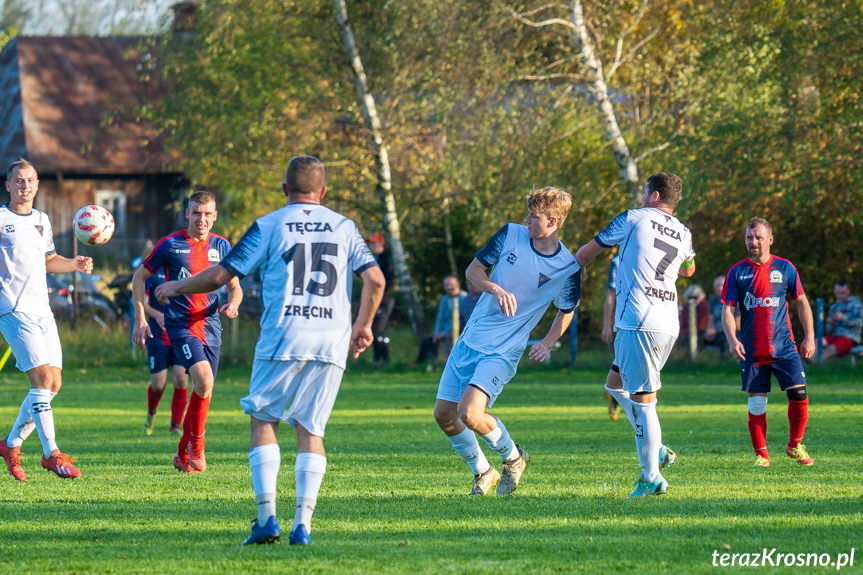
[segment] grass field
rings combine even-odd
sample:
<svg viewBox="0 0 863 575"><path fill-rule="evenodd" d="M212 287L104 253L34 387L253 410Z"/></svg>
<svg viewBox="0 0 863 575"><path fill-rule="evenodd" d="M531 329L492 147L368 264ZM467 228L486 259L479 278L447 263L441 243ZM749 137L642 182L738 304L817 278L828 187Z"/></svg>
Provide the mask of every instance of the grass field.
<svg viewBox="0 0 863 575"><path fill-rule="evenodd" d="M664 472L670 484L667 496L630 500L625 497L639 472L631 430L624 417L614 424L607 417L600 387L602 370L523 370L508 386L494 410L533 459L517 492L510 498L468 498L471 475L430 417L439 373L349 371L327 430L328 467L313 524L312 547L290 547L286 541L269 546L240 547L255 512L247 462L248 421L237 405L248 383L248 367L220 371L208 427L208 471L198 476L182 476L169 465L176 443L167 433L170 392L165 394L156 435L148 438L139 432L145 408L145 370L134 368L66 369L64 389L53 403L60 447L77 458L82 478L64 481L40 468L36 433L25 443L22 464L29 477L24 485L4 473L0 478L0 571L11 573L479 573L660 572L695 573L715 571L713 553L757 553L777 547L777 553L830 553L832 560L856 547L855 564L842 572L860 572L863 561L863 473L861 469L862 367L809 371L811 412L806 441L816 465L806 469L782 455L788 432L785 395L775 391L767 408L772 468L755 469L746 424L745 396L740 392L735 366L729 365L691 374L680 368L667 370L658 408L666 443L681 455L678 464ZM10 427L27 387L24 376L7 367L0 379L0 434ZM293 517L295 440L284 432L279 507L283 528ZM824 567L775 567L770 572L822 572Z"/></svg>

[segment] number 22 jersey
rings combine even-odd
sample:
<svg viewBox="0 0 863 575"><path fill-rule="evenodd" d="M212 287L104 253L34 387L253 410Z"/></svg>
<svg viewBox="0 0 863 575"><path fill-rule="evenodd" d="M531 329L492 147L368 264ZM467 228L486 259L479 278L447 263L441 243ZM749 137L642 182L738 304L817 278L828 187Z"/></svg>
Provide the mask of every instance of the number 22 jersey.
<svg viewBox="0 0 863 575"><path fill-rule="evenodd" d="M319 361L345 367L350 342L352 275L378 265L353 221L323 206L312 204L299 203L289 205L256 220L220 265L241 279L259 267L263 286L264 312L261 319L261 333L256 346L255 358L271 360L286 360Z"/></svg>
<svg viewBox="0 0 863 575"><path fill-rule="evenodd" d="M605 249L620 244L616 288L617 300L615 316L615 331L626 330L655 332L677 337L679 332L676 282L681 265L693 263L695 254L692 244L691 233L675 216L657 208L640 208L626 211L618 216L593 239Z"/></svg>

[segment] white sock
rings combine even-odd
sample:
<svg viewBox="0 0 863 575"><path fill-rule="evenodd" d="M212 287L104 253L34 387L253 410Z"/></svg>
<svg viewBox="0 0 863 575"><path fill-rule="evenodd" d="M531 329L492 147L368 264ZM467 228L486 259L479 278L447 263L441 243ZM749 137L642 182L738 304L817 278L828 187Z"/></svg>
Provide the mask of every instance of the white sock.
<svg viewBox="0 0 863 575"><path fill-rule="evenodd" d="M30 398L29 393L22 402L17 418L7 438L6 442L8 447L12 448L21 446L25 440L36 427L30 414Z"/></svg>
<svg viewBox="0 0 863 575"><path fill-rule="evenodd" d="M635 416L633 413L631 406L632 401L631 401L629 392L622 389L615 389L609 388L606 384L605 390L609 392L622 408L634 430L636 430Z"/></svg>
<svg viewBox="0 0 863 575"><path fill-rule="evenodd" d="M503 462L505 462L518 457L518 451L516 446L503 423L496 417L497 427L487 434L481 435L489 447L500 454Z"/></svg>
<svg viewBox="0 0 863 575"><path fill-rule="evenodd" d="M457 435L448 437L457 453L463 457L475 475L479 475L486 472L491 467L483 452L481 450L475 434L471 429L465 427L465 430Z"/></svg>
<svg viewBox="0 0 863 575"><path fill-rule="evenodd" d="M50 457L51 453L58 448L55 439L55 434L53 414L50 402L54 395L51 391L44 389L31 389L28 396L30 406L29 411L34 423L41 442L43 447L43 453L46 458Z"/></svg>
<svg viewBox="0 0 863 575"><path fill-rule="evenodd" d="M635 440L642 468L642 477L648 482L652 481L660 474L658 456L662 446L661 429L656 410L656 401L646 404L631 402L634 410L637 415L637 430Z"/></svg>
<svg viewBox="0 0 863 575"><path fill-rule="evenodd" d="M265 444L254 448L249 451L248 458L251 470L252 482L258 510L258 524L263 527L269 518L276 515L276 502L277 480L280 467L280 448L278 444Z"/></svg>
<svg viewBox="0 0 863 575"><path fill-rule="evenodd" d="M295 468L297 499L296 513L292 525L292 531L300 524L304 524L311 533L311 521L320 487L326 470L326 457L318 454L304 452L297 454Z"/></svg>

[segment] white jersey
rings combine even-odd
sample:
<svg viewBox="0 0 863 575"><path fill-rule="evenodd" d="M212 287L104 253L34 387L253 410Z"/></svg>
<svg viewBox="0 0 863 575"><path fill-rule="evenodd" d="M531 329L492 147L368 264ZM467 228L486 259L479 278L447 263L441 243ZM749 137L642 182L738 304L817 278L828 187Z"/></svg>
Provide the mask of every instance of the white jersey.
<svg viewBox="0 0 863 575"><path fill-rule="evenodd" d="M345 368L350 343L352 275L378 265L353 221L323 206L302 203L288 205L257 220L220 264L241 279L260 266L263 289L264 312L261 319L261 333L256 346L255 357L268 360L294 360L327 362Z"/></svg>
<svg viewBox="0 0 863 575"><path fill-rule="evenodd" d="M47 214L34 208L27 216L12 212L5 204L0 207L0 315L14 311L40 317L53 316L49 305L46 275L46 257L56 253L53 238L52 230Z"/></svg>
<svg viewBox="0 0 863 575"><path fill-rule="evenodd" d="M658 208L642 208L627 211L619 215L595 237L595 241L605 249L620 244L616 288L617 300L614 330L646 331L666 334L676 338L679 333L676 281L682 264L692 264L695 254L692 244L691 232L675 217Z"/></svg>
<svg viewBox="0 0 863 575"><path fill-rule="evenodd" d="M580 268L574 257L561 242L553 255L544 255L535 250L526 225L508 224L495 233L486 246L475 255L484 266L494 266L490 279L504 290L515 295L517 311L513 317L506 317L494 297L487 293L482 294L461 336L465 344L478 351L489 354L505 354L514 350L523 350L533 329L542 317L552 300L558 309L567 313L574 310L578 303L581 289Z"/></svg>

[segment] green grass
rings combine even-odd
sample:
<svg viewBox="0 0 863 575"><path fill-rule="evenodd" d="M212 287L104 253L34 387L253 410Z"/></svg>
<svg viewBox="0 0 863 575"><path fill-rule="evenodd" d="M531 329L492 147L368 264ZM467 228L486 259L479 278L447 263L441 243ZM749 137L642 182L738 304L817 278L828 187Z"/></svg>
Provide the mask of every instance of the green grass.
<svg viewBox="0 0 863 575"><path fill-rule="evenodd" d="M767 411L773 467L756 470L749 442L744 394L740 392L736 368L729 364L690 373L688 368L669 366L658 407L666 443L680 454L679 463L664 473L670 484L667 496L630 500L626 496L639 471L631 431L625 419L609 422L601 395L602 370L523 370L507 387L494 410L533 459L518 490L511 498L468 498L471 475L430 417L439 373L351 371L347 375L327 431L328 466L308 548L290 547L286 541L270 546L240 547L255 511L247 461L248 421L237 406L248 382L249 368L230 368L220 371L208 426L208 472L184 477L170 466L176 442L167 433L170 392L164 398L156 434L149 438L139 433L145 407L145 370L137 368L66 369L64 389L53 403L60 447L77 458L83 476L64 481L40 468L38 437L28 439L21 462L29 476L25 485L0 475L0 571L12 573L372 573L547 573L656 572L697 573L714 571L712 553L758 553L764 548L796 553L846 553L856 546L855 566L842 572L859 572L863 559L863 473L861 469L861 368L809 369L811 405L806 441L816 462L812 468L801 468L783 455L788 431L784 395L774 391ZM282 525L289 526L293 513L295 440L285 427L278 501ZM27 386L24 377L8 365L0 379L0 434L10 427Z"/></svg>

